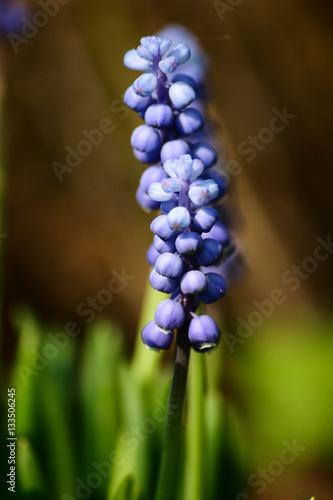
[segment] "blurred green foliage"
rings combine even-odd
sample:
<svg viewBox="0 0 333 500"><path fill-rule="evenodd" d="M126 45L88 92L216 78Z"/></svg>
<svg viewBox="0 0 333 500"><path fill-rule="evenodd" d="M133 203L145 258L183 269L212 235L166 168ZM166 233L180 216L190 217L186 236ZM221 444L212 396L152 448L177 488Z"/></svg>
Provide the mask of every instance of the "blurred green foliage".
<svg viewBox="0 0 333 500"><path fill-rule="evenodd" d="M169 363L163 362L163 356L145 350L138 335L136 350L130 361L124 353L123 339L120 328L107 322L95 323L86 334L83 343L72 337L64 347L57 347L46 333L49 329L39 323L29 310L20 307L13 316L19 339L15 363L12 370L10 386L16 388L17 482L18 498L57 499L90 498L96 500L141 500L153 498L163 439L163 430L167 412L166 406L171 374ZM306 449L289 468L295 472L310 467L315 459L332 458L333 379L328 375L331 371L331 321L322 321L318 336L318 322L296 322L287 329L285 324L276 322L264 325L233 354L223 353L223 347L208 356L192 353L188 384L188 395L184 420L186 427L176 499L206 500L235 498L248 488L247 480L250 474L279 456L285 441L292 443L294 439ZM159 294L147 289L141 324L145 323L159 298ZM226 401L220 386L223 367L235 386L230 401ZM2 449L2 463L6 462L6 450ZM6 435L6 422L2 428Z"/></svg>

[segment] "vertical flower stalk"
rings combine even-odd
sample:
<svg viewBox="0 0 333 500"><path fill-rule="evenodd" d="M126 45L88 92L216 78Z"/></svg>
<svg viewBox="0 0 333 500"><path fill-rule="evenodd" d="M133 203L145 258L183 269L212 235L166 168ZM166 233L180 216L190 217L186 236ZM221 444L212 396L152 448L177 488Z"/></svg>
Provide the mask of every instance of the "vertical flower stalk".
<svg viewBox="0 0 333 500"><path fill-rule="evenodd" d="M204 93L203 79L198 62L194 69L188 62L191 57L190 48L184 43L174 43L169 38L157 36L141 38L141 45L125 53L124 62L128 68L143 72L125 92L124 102L144 119L144 123L134 130L131 140L134 155L141 162L149 165L142 175L136 197L142 208L149 212L160 209L160 213L149 226L155 238L147 253L147 260L152 268L149 277L150 284L155 289L170 295L156 307L154 318L142 329L142 340L147 348L158 351L170 349L176 334L175 359L163 453L157 489L156 500L171 499L175 490L181 433L181 420L190 352L191 348L202 353L212 350L219 344L221 333L217 324L208 314L196 315L200 303L210 304L225 296L227 284L217 267L232 254L234 247L233 242L226 228L219 218L219 211L211 206L224 198L227 191L226 179L213 167L217 161L217 153L207 140L200 96Z"/></svg>

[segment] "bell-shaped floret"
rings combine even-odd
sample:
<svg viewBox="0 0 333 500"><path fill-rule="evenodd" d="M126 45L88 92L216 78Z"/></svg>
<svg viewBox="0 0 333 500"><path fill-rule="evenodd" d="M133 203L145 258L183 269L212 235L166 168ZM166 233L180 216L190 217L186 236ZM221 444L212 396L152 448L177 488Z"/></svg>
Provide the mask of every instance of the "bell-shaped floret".
<svg viewBox="0 0 333 500"><path fill-rule="evenodd" d="M162 350L166 350L170 348L173 340L173 332L167 333L163 332L156 324L154 320L153 320L145 326L141 334L142 340L146 348L157 351Z"/></svg>
<svg viewBox="0 0 333 500"><path fill-rule="evenodd" d="M157 290L168 294L172 293L177 287L177 280L163 276L159 274L153 268L149 276L149 281L152 287Z"/></svg>
<svg viewBox="0 0 333 500"><path fill-rule="evenodd" d="M214 199L218 196L219 192L219 188L216 182L212 180L206 180L201 182L193 187L191 187L188 194L191 200L195 205L200 206L210 203Z"/></svg>
<svg viewBox="0 0 333 500"><path fill-rule="evenodd" d="M170 252L166 252L161 254L157 259L155 263L155 268L156 272L164 276L176 279L180 277L183 271L183 262L180 256Z"/></svg>
<svg viewBox="0 0 333 500"><path fill-rule="evenodd" d="M132 85L126 90L126 91L124 95L124 103L130 108L138 112L144 112L149 107L152 102L152 96L142 97L135 92Z"/></svg>
<svg viewBox="0 0 333 500"><path fill-rule="evenodd" d="M175 232L171 229L168 223L167 216L168 215L162 214L164 215L160 215L153 220L150 226L151 231L156 235L157 235L163 240L169 240L169 239L174 237L175 236Z"/></svg>
<svg viewBox="0 0 333 500"><path fill-rule="evenodd" d="M193 348L199 352L205 352L210 350L216 347L219 343L221 334L219 329L216 323L210 316L206 315L201 315L193 318L190 323L189 327L188 336Z"/></svg>
<svg viewBox="0 0 333 500"><path fill-rule="evenodd" d="M189 105L196 97L196 93L192 87L186 83L180 81L173 83L169 89L169 97L172 104L176 109L182 109Z"/></svg>
<svg viewBox="0 0 333 500"><path fill-rule="evenodd" d="M167 222L169 226L173 231L177 231L178 232L186 230L189 226L191 222L191 219L189 211L184 207L176 207L169 212L167 216Z"/></svg>
<svg viewBox="0 0 333 500"><path fill-rule="evenodd" d="M202 292L206 289L207 284L205 275L201 271L197 270L191 270L184 274L180 282L180 287L181 291L185 294L189 294L193 295L198 294Z"/></svg>
<svg viewBox="0 0 333 500"><path fill-rule="evenodd" d="M217 159L217 154L215 150L208 144L204 142L197 142L192 148L192 153L191 153L193 157L201 160L205 166L205 168L209 168L216 163Z"/></svg>
<svg viewBox="0 0 333 500"><path fill-rule="evenodd" d="M127 52L126 53L124 57L124 65L130 69L146 72L152 70L152 66L151 62L147 60L142 58L138 53L136 49L132 49Z"/></svg>
<svg viewBox="0 0 333 500"><path fill-rule="evenodd" d="M156 307L154 321L155 319L156 324L166 332L171 331L182 326L185 320L185 312L183 306L178 302L169 299L164 300Z"/></svg>
<svg viewBox="0 0 333 500"><path fill-rule="evenodd" d="M190 255L198 253L201 249L203 245L202 239L198 233L191 231L187 231L180 234L176 239L175 244L177 251L181 254L186 255Z"/></svg>
<svg viewBox="0 0 333 500"><path fill-rule="evenodd" d="M162 146L161 153L161 159L163 163L170 159L175 159L185 154L189 154L191 150L187 142L181 139L172 140L167 142Z"/></svg>
<svg viewBox="0 0 333 500"><path fill-rule="evenodd" d="M227 288L227 284L224 278L219 274L213 272L206 274L207 286L205 291L200 294L200 298L204 303L209 304L214 303L225 295Z"/></svg>
<svg viewBox="0 0 333 500"><path fill-rule="evenodd" d="M145 112L144 119L147 125L158 128L166 128L170 127L173 123L173 113L171 107L166 104L159 103L157 104L153 104L148 107Z"/></svg>
<svg viewBox="0 0 333 500"><path fill-rule="evenodd" d="M138 95L142 97L146 97L150 95L155 89L157 85L157 78L154 74L150 73L146 73L142 75L141 75L134 81L133 85L133 89Z"/></svg>
<svg viewBox="0 0 333 500"><path fill-rule="evenodd" d="M218 261L222 254L223 248L221 244L216 240L211 238L203 239L203 246L200 252L196 255L196 259L198 263L202 266L209 266L214 264Z"/></svg>
<svg viewBox="0 0 333 500"><path fill-rule="evenodd" d="M208 207L203 207L198 210L193 220L195 226L198 231L203 232L207 232L211 230L211 229L218 219L219 215L217 211L212 207L206 206Z"/></svg>
<svg viewBox="0 0 333 500"><path fill-rule="evenodd" d="M187 108L178 115L175 122L176 128L179 134L184 136L193 134L199 131L204 125L204 120L201 113L197 109L189 107Z"/></svg>

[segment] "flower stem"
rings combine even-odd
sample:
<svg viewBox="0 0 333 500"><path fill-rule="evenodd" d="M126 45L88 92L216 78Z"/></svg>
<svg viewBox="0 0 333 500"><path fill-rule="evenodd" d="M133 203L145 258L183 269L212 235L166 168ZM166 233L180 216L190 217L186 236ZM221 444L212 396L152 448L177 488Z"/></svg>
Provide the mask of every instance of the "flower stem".
<svg viewBox="0 0 333 500"><path fill-rule="evenodd" d="M189 322L187 319L185 323L178 331L173 374L165 433L163 450L156 493L155 500L168 500L175 497L175 493L177 489L177 478L179 458L181 446L182 428L182 413L183 405L186 389L186 382L187 378L190 354L190 344L188 338L188 326Z"/></svg>

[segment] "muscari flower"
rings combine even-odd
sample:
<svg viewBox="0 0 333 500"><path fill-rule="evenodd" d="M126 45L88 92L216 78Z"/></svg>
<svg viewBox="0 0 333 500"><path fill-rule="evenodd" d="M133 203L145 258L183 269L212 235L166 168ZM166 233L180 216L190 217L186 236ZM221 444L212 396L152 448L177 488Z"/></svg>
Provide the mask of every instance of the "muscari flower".
<svg viewBox="0 0 333 500"><path fill-rule="evenodd" d="M210 168L217 162L217 152L206 140L206 133L199 132L204 128L203 103L194 102L198 92L202 91L202 80L200 76L200 57L197 61L196 71L189 71L190 48L184 43L174 43L167 37L154 36L142 38L140 46L127 52L123 60L127 67L143 72L125 92L124 102L144 119L145 124L138 127L133 133L131 139L134 154L142 163L156 163L143 173L136 196L141 206L148 211L160 208L162 213L153 220L150 227L154 235L154 241L147 253L147 259L152 268L149 278L151 286L157 290L171 295L169 299L162 301L156 309L154 319L142 330L142 339L146 347L156 350L169 348L172 344L173 330L181 328L187 316L189 325L188 335L193 348L201 352L209 351L219 343L220 333L217 324L207 315L197 317L194 313L201 302L208 304L220 299L226 293L226 281L217 271L220 262L227 257L230 238L219 218L218 212L209 205L223 198L227 188L225 179ZM183 65L186 72L178 68Z"/></svg>

